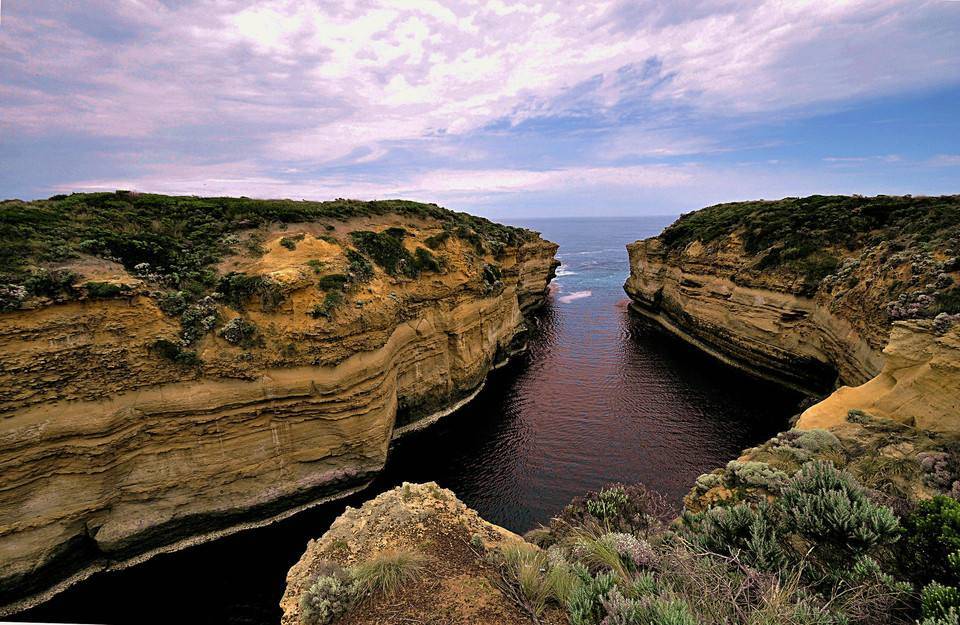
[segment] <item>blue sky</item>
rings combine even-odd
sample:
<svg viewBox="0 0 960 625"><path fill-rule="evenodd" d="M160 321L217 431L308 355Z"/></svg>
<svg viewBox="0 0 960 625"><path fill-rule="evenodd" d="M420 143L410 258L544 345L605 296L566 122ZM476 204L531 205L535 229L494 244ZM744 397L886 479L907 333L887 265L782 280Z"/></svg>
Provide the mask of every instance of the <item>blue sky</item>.
<svg viewBox="0 0 960 625"><path fill-rule="evenodd" d="M373 0L298 2L290 0L121 0L66 3L43 0L5 0L0 28L0 196L29 199L70 191L124 188L169 193L322 199L408 197L499 218L574 215L671 214L722 201L826 193L960 193L960 1L636 0L630 2Z"/></svg>

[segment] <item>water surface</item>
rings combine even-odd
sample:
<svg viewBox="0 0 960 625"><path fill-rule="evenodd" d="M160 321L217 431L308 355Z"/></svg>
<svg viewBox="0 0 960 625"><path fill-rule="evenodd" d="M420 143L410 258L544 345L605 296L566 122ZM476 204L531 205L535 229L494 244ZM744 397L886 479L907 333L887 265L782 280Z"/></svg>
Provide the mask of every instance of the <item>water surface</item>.
<svg viewBox="0 0 960 625"><path fill-rule="evenodd" d="M19 619L112 623L277 623L286 570L300 557L309 538L321 535L346 504L355 505L403 481L434 481L453 490L485 518L519 533L547 520L575 496L613 481L643 482L678 504L697 476L736 457L740 452L784 428L800 397L725 366L659 329L628 309L622 286L628 272L625 243L657 234L673 217L653 218L561 219L516 223L541 231L546 238L559 243L562 264L548 305L533 321L529 352L491 375L485 388L472 403L430 429L404 440L391 454L387 469L370 490L344 501L316 508L271 526L242 533L174 554L164 555L128 570L94 576Z"/></svg>

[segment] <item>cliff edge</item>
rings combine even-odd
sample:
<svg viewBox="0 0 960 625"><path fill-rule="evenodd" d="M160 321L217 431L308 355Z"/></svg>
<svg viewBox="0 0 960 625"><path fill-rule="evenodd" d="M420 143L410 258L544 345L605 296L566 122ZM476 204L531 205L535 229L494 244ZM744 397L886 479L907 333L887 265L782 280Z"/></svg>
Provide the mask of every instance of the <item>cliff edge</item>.
<svg viewBox="0 0 960 625"><path fill-rule="evenodd" d="M415 202L304 202L162 196L119 192L58 196L41 202L0 202L0 463L5 481L0 497L0 604L11 612L24 597L40 597L58 583L272 519L361 488L383 467L392 438L437 418L475 394L494 365L523 348L525 315L543 303L555 269L556 245L529 231Z"/></svg>
<svg viewBox="0 0 960 625"><path fill-rule="evenodd" d="M911 340L936 345L942 353L952 353L948 339L940 339L960 317L960 196L922 197L815 196L807 198L722 204L684 215L657 237L628 245L631 273L624 287L637 309L698 346L731 363L816 396L828 393L838 386L859 386L880 376L888 387L894 374L884 366L898 368L897 359ZM955 385L945 384L947 401L956 401ZM897 321L896 344L888 348L891 326ZM936 425L928 418L917 414L925 426ZM913 414L902 414L902 420L914 420Z"/></svg>

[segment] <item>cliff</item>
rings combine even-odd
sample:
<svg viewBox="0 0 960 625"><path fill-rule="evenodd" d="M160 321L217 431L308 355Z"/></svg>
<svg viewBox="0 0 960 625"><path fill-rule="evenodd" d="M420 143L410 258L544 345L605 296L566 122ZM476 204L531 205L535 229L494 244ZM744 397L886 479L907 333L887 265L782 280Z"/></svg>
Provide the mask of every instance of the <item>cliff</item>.
<svg viewBox="0 0 960 625"><path fill-rule="evenodd" d="M942 330L953 324L960 309L958 245L960 241L960 197L918 198L817 197L719 205L683 216L660 236L628 245L631 273L624 287L637 309L702 348L733 364L815 395L832 391L836 385L861 385L879 374L885 365L884 353L892 321L937 317L937 327Z"/></svg>
<svg viewBox="0 0 960 625"><path fill-rule="evenodd" d="M0 272L6 282L0 289L0 453L4 487L0 493L0 603L12 611L15 601L46 592L55 584L289 514L297 510L362 488L383 467L392 438L473 395L492 366L523 347L524 315L542 303L554 271L556 246L533 233L427 205L399 201L318 203L215 198L172 198L117 192L0 204Z"/></svg>

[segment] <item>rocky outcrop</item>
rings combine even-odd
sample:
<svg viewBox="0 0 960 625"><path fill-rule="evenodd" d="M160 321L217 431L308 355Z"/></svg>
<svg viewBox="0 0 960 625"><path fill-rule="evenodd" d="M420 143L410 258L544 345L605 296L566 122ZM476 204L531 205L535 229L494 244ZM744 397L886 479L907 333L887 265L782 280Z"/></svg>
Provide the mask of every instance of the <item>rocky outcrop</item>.
<svg viewBox="0 0 960 625"><path fill-rule="evenodd" d="M823 428L831 429L843 425L851 411L859 411L876 418L897 421L926 431L956 434L960 432L960 328L939 336L933 329L931 322L898 322L893 325L889 342L884 350L885 364L879 375L859 386L841 388L822 401L809 408L801 414L797 426L804 429Z"/></svg>
<svg viewBox="0 0 960 625"><path fill-rule="evenodd" d="M230 304L224 297L203 300L178 319L170 314L148 277L133 275L115 263L82 259L72 267L87 278L122 285L122 295L106 298L86 297L0 314L0 526L0 602L8 612L72 579L271 520L361 488L382 468L395 432L469 398L495 364L522 348L526 313L543 303L556 266L555 245L527 232L518 243L482 253L475 242L446 235L427 249L422 242L442 228L429 218L383 215L322 224L297 222L257 233L261 250L224 259L216 271L254 277L260 290ZM342 291L329 286L334 277L347 274L356 258L349 232L380 231L403 228L403 246L439 264L412 279L375 267L368 278ZM201 335L184 348L184 333L200 325Z"/></svg>
<svg viewBox="0 0 960 625"><path fill-rule="evenodd" d="M631 273L624 287L638 310L705 350L730 363L817 396L840 388L799 416L799 429L848 428L850 411L932 432L960 434L960 351L958 319L960 260L955 256L960 230L957 195L937 198L816 197L720 205L683 216L659 236L628 245Z"/></svg>
<svg viewBox="0 0 960 625"><path fill-rule="evenodd" d="M815 298L796 293L794 281L788 277L779 282L768 275L764 281L748 281L737 278L749 259L736 239L732 238L711 252L697 242L679 251L667 249L657 237L628 245L631 273L624 287L634 304L634 309L651 317L673 332L729 363L804 391L818 393L830 390L838 380L848 384L859 384L876 375L882 367L883 331L868 320L835 313Z"/></svg>
<svg viewBox="0 0 960 625"><path fill-rule="evenodd" d="M522 544L522 539L508 530L487 522L456 498L454 493L431 482L426 484L404 484L367 501L358 509L348 508L319 539L310 541L304 554L288 572L286 588L281 603L283 625L299 625L305 622L301 598L317 577L333 567L350 568L385 552L401 551L414 553L425 559L429 577L403 588L397 596L366 598L336 621L341 624L418 622L473 625L530 623L530 618L498 589L502 584L498 572L484 556L485 552L510 544Z"/></svg>

